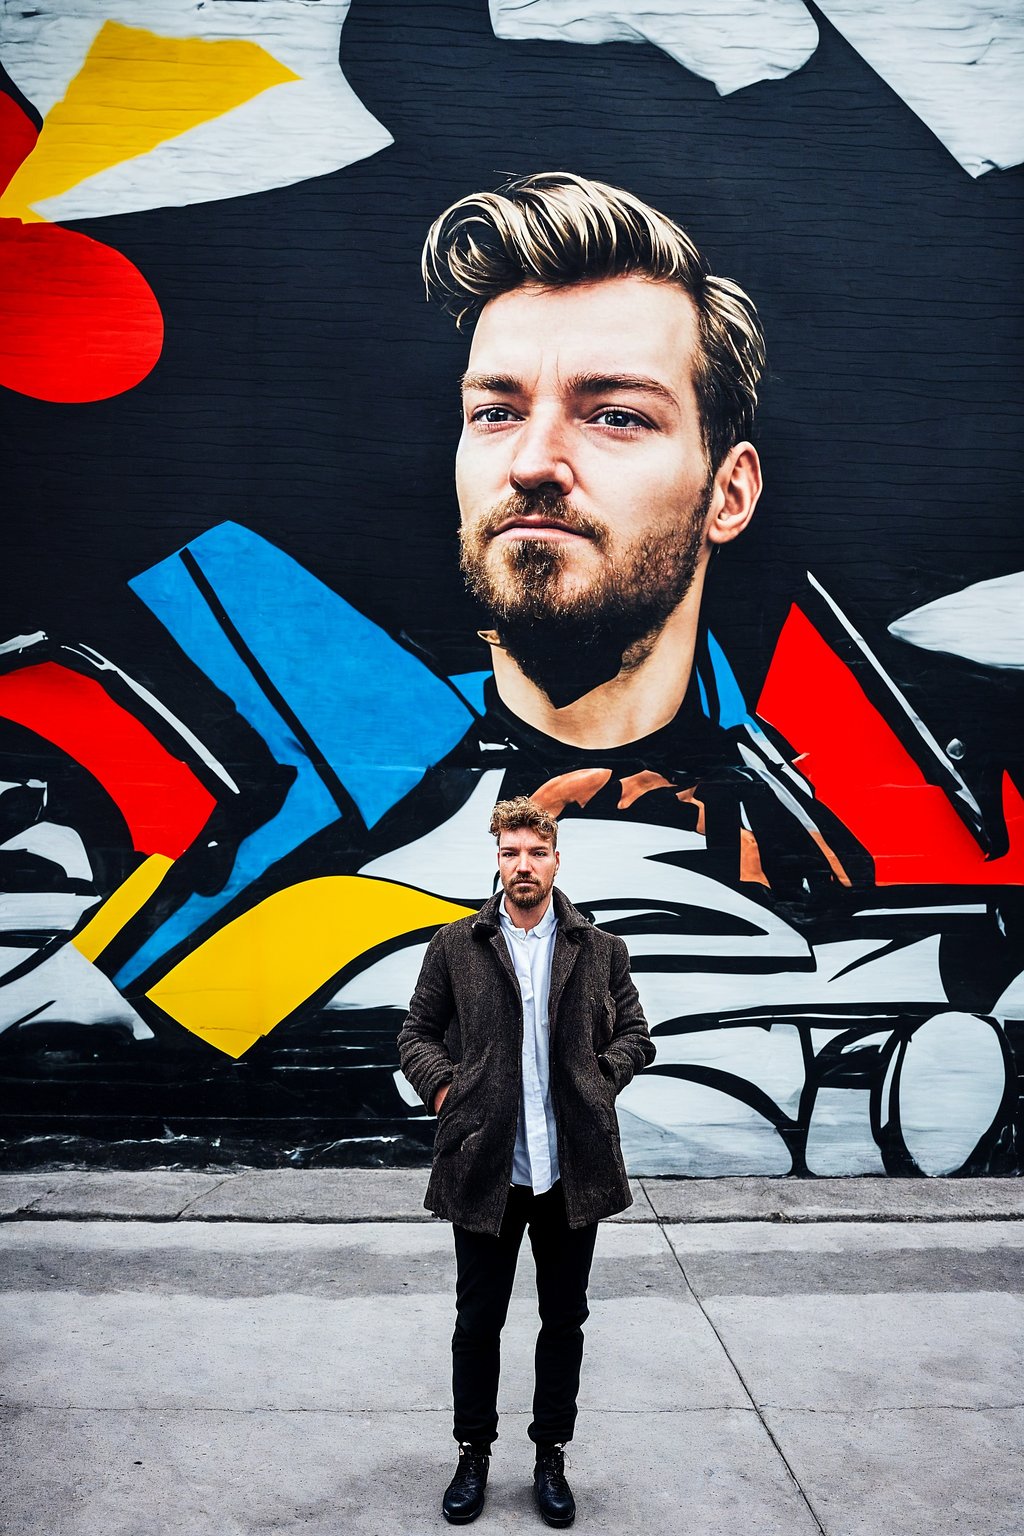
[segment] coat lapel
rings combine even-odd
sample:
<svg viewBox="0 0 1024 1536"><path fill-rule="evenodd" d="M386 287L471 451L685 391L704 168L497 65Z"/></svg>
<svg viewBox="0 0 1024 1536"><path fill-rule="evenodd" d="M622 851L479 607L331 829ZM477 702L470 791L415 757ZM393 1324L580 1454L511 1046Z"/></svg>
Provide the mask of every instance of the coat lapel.
<svg viewBox="0 0 1024 1536"><path fill-rule="evenodd" d="M500 929L491 936L490 943L497 956L502 967L507 974L515 991L517 999L521 999L521 995L518 981L505 939Z"/></svg>
<svg viewBox="0 0 1024 1536"><path fill-rule="evenodd" d="M576 963L580 946L568 939L561 921L556 931L552 961L548 1013L550 1034L554 1034L558 1007L563 989Z"/></svg>

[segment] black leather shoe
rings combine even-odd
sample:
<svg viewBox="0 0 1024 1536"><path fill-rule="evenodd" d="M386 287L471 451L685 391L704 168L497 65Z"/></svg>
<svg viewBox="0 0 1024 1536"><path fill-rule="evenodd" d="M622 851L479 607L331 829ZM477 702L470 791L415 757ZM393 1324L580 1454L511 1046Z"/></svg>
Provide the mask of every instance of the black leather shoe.
<svg viewBox="0 0 1024 1536"><path fill-rule="evenodd" d="M553 1527L567 1527L573 1523L576 1513L575 1501L564 1474L564 1447L559 1445L538 1448L534 1477L534 1491L537 1504L545 1523Z"/></svg>
<svg viewBox="0 0 1024 1536"><path fill-rule="evenodd" d="M489 1460L489 1454L473 1447L472 1443L459 1443L459 1461L456 1472L443 1497L442 1512L449 1523L458 1524L469 1523L478 1517L484 1506Z"/></svg>

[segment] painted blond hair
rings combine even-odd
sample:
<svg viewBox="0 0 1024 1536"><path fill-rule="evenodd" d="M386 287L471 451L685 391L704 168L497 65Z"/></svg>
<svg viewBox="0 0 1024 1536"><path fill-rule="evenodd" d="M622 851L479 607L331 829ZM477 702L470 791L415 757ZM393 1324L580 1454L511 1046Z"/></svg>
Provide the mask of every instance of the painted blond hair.
<svg viewBox="0 0 1024 1536"><path fill-rule="evenodd" d="M557 820L529 796L519 796L496 803L492 815L488 831L499 840L502 833L528 828L539 837L551 842L553 848L557 845Z"/></svg>
<svg viewBox="0 0 1024 1536"><path fill-rule="evenodd" d="M555 288L632 273L680 285L691 298L698 314L700 347L693 371L705 449L713 471L734 445L751 434L765 360L764 340L754 303L736 282L711 274L693 241L680 226L629 192L567 172L543 172L511 180L496 192L475 193L454 203L432 223L423 251L422 268L428 295L453 313L460 328L474 321L488 301L529 282Z"/></svg>

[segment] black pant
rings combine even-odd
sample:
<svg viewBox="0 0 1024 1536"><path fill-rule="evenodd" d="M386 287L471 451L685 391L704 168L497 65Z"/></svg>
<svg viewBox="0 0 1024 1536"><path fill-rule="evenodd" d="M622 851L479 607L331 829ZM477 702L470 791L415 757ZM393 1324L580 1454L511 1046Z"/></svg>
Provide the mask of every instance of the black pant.
<svg viewBox="0 0 1024 1536"><path fill-rule="evenodd" d="M589 1315L586 1294L598 1224L574 1230L568 1227L560 1181L539 1197L531 1189L512 1186L498 1237L483 1235L453 1226L457 1264L457 1320L452 1342L453 1364L454 1428L455 1439L488 1445L497 1437L497 1398L500 1364L500 1333L505 1324L523 1232L528 1227L536 1266L540 1330L536 1344L533 1419L527 1435L538 1444L571 1441L577 1412L576 1402L583 1352L583 1324Z"/></svg>

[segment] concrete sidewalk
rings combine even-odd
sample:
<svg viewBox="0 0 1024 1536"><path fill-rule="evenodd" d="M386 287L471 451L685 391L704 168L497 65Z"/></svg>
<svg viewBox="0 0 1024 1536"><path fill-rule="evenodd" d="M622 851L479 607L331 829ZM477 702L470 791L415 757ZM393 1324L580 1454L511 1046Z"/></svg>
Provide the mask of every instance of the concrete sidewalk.
<svg viewBox="0 0 1024 1536"><path fill-rule="evenodd" d="M426 1168L409 1170L327 1169L239 1169L228 1172L71 1170L0 1174L0 1219L299 1222L434 1221L422 1205L428 1174ZM739 1177L711 1179L635 1178L630 1181L635 1203L616 1222L758 1222L1024 1220L1024 1179L892 1179L876 1177L801 1180Z"/></svg>
<svg viewBox="0 0 1024 1536"><path fill-rule="evenodd" d="M5 1340L0 1527L6 1536L249 1536L299 1530L309 1536L413 1536L445 1529L438 1501L454 1463L449 1390L453 1273L450 1229L421 1211L425 1173L283 1172L5 1175L0 1181L0 1324ZM581 1531L693 1536L1019 1536L1024 1435L1024 1181L641 1181L634 1209L598 1233L579 1423L569 1457ZM529 1251L525 1244L503 1350L502 1421L480 1533L544 1530L530 1500L529 1402L536 1315Z"/></svg>

